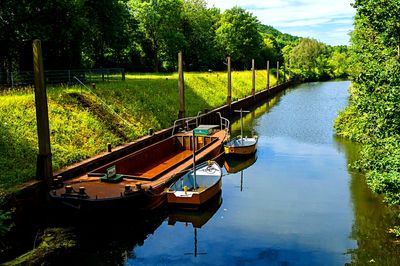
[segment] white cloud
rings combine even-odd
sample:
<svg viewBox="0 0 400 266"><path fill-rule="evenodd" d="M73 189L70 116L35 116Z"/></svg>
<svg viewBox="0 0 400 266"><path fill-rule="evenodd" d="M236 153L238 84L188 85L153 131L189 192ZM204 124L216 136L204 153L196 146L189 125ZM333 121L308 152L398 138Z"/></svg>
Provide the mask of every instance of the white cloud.
<svg viewBox="0 0 400 266"><path fill-rule="evenodd" d="M299 36L308 37L317 37L324 34L324 32L334 32L336 27L343 28L343 25L348 25L349 29L352 25L353 21L352 19L355 13L355 9L350 5L354 0L337 0L333 1L319 0L236 0L232 1L212 0L208 0L208 5L218 7L223 11L235 6L239 6L244 8L255 15L261 23L273 26L282 31ZM345 45L348 41L348 35L344 33L341 42ZM321 29L317 32L312 30L313 27L318 27ZM324 40L320 40L331 44Z"/></svg>

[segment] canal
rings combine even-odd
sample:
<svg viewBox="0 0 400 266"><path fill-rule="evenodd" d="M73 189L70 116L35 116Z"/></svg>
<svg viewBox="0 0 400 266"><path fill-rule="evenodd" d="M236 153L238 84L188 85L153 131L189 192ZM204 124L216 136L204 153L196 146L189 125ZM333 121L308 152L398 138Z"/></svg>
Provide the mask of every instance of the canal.
<svg viewBox="0 0 400 266"><path fill-rule="evenodd" d="M244 117L244 135L259 135L258 149L255 156L242 161L232 160L225 161L222 191L204 210L196 212L185 212L164 210L141 221L132 222L125 216L103 217L111 221L102 224L100 220L80 225L79 218L74 218L78 240L78 249L72 252L65 258L58 257L55 264L70 264L72 259L75 265L241 265L360 265L400 265L400 249L388 231L398 218L396 211L382 204L382 199L369 191L362 175L351 171L348 165L357 160L359 147L353 143L336 137L333 128L333 122L338 112L347 106L349 81L328 82L303 84L287 90L254 109ZM238 120L232 126L232 135L240 135L240 124Z"/></svg>
<svg viewBox="0 0 400 266"><path fill-rule="evenodd" d="M257 156L240 163L228 160L224 166L233 173L223 176L222 203L211 217L206 213L200 228L194 229L192 222L198 227L199 216L171 215L144 241L143 245L134 247L124 262L128 265L185 265L197 263L203 265L343 265L347 263L362 265L374 262L378 265L398 265L400 261L400 250L386 230L393 224L396 214L382 204L381 199L370 193L362 176L349 170L348 164L357 159L357 146L334 135L333 122L338 112L347 106L349 81L304 84L288 90L255 109L244 118L245 135L257 134L259 138ZM233 135L240 134L240 125L238 121L232 125Z"/></svg>

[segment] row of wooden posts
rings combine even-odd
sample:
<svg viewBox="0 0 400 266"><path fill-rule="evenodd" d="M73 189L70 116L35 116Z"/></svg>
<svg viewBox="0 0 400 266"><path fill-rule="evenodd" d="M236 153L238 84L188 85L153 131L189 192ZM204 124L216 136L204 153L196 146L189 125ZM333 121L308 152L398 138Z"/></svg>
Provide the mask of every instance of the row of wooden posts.
<svg viewBox="0 0 400 266"><path fill-rule="evenodd" d="M46 180L47 185L51 183L53 177L52 164L52 159L49 128L48 108L44 74L41 41L39 40L33 40L33 64L35 84L35 102L36 108L37 128L39 151L37 159L36 176L37 178ZM185 118L185 96L184 83L183 62L182 53L178 53L178 67L179 105L179 118ZM228 79L228 92L226 104L230 106L232 101L231 86L231 58L227 57ZM252 61L252 95L255 96L255 69L254 58ZM270 89L270 84L269 73L270 75L269 60L267 63L267 81L266 88ZM277 62L277 79L279 83L279 62Z"/></svg>
<svg viewBox="0 0 400 266"><path fill-rule="evenodd" d="M185 96L183 64L183 59L182 52L178 52L178 76L179 98L179 111L178 118L185 118ZM227 71L228 79L227 86L228 90L226 102L226 105L231 106L232 100L232 90L231 67L231 58L227 56ZM252 86L251 95L255 97L255 88L256 84L255 71L255 61L256 60L252 59ZM270 63L271 62L267 61L267 72L266 85L266 89L270 89ZM277 81L279 85L279 61L277 61ZM285 66L283 64L284 78L284 82L286 82Z"/></svg>

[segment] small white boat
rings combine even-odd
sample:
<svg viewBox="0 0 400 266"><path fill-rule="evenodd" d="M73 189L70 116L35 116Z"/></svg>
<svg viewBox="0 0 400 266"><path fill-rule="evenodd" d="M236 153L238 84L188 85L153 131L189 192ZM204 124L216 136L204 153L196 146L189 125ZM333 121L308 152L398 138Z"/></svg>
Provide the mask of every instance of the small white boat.
<svg viewBox="0 0 400 266"><path fill-rule="evenodd" d="M200 206L212 198L221 190L222 184L222 170L216 161L209 161L197 166L195 171L192 170L181 177L174 184L170 186L167 192L167 200L169 204L193 206Z"/></svg>
<svg viewBox="0 0 400 266"><path fill-rule="evenodd" d="M241 126L241 135L234 138L224 144L224 151L226 155L232 155L243 156L253 154L256 152L256 146L258 141L258 137L254 136L250 138L246 137L243 137L243 118L242 113L245 112L250 112L248 111L244 111L241 109L239 110L235 110L235 112L240 112Z"/></svg>

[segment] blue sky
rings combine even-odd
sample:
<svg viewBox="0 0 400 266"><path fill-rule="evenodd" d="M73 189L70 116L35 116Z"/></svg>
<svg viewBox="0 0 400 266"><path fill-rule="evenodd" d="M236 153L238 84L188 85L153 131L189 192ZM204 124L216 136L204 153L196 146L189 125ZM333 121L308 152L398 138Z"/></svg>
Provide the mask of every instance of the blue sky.
<svg viewBox="0 0 400 266"><path fill-rule="evenodd" d="M237 6L241 7L255 15L262 24L270 25L284 33L302 37L310 37L331 45L336 45L349 44L349 34L353 29L353 18L355 14L355 9L350 5L354 0L335 0L331 1L327 0L207 0L209 8L213 6L221 9L221 11Z"/></svg>

